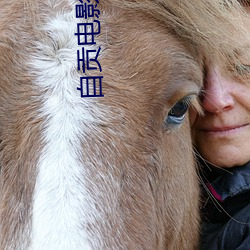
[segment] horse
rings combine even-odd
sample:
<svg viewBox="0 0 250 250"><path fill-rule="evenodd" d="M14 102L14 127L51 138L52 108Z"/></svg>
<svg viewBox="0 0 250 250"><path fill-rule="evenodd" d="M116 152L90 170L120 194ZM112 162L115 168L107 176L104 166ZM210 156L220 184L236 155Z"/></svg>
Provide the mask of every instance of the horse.
<svg viewBox="0 0 250 250"><path fill-rule="evenodd" d="M204 58L215 57L232 59L237 41L233 40L230 31L237 21L233 16L240 12L239 6L231 0L223 4L219 1L187 0L174 1L166 0L107 0L103 1L49 0L2 0L0 4L0 156L1 163L0 182L0 249L6 250L49 249L109 250L128 249L135 250L196 249L199 235L199 184L191 141L188 111L190 106L201 112L198 97L203 81ZM92 8L92 16L87 18L82 15ZM89 91L85 92L85 83L92 79L93 83L89 82ZM84 32L88 34L84 47Z"/></svg>

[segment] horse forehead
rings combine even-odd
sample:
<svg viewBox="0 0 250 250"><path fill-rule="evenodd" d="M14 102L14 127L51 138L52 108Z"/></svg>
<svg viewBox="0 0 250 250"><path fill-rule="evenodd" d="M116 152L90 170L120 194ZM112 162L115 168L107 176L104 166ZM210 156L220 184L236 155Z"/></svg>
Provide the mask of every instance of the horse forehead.
<svg viewBox="0 0 250 250"><path fill-rule="evenodd" d="M137 89L139 90L144 86L144 91L139 95L148 95L156 97L156 93L162 93L158 97L165 96L165 99L169 99L178 92L188 92L199 89L202 84L202 55L186 40L182 39L166 26L153 18L135 15L126 19L127 21L122 24L123 18L109 25L105 37L108 41L107 45L109 53L106 58L114 60L107 60L104 57L104 68L108 68L112 65L116 65L115 73L119 72L120 84L121 86L124 78L124 85L133 90ZM114 36L117 32L120 36ZM140 21L138 23L137 17Z"/></svg>
<svg viewBox="0 0 250 250"><path fill-rule="evenodd" d="M181 39L175 32L171 30L157 19L142 12L138 13L124 13L115 16L115 18L100 17L100 21L102 25L102 33L98 39L103 40L105 45L101 48L108 47L112 52L114 57L110 57L110 53L108 52L107 60L100 58L100 63L103 59L104 77L108 79L108 75L104 69L110 68L111 63L113 69L110 77L114 77L118 72L120 78L118 82L122 85L122 79L129 79L130 84L126 81L127 85L133 85L133 88L141 89L142 84L138 84L139 81L150 88L149 95L155 95L156 92L168 92L168 96L181 89L183 85L179 84L187 79L191 81L191 85L200 87L202 71L200 66L201 57L193 47L185 39ZM20 13L14 15L7 26L11 26L12 23L17 25ZM30 38L34 37L34 30L30 29L25 29L24 34L25 38L30 33ZM120 64L117 60L119 54ZM21 17L26 19L26 15ZM5 8L9 10L5 4Z"/></svg>
<svg viewBox="0 0 250 250"><path fill-rule="evenodd" d="M201 72L202 60L202 54L197 51L196 49L188 39L184 39L177 35L179 31L172 30L154 17L147 16L145 13L129 14L120 15L115 21L111 21L106 27L106 20L104 20L103 30L105 43L111 41L112 45L107 47L116 53L124 54L124 61L128 61L132 62L136 59L140 59L140 63L138 65L149 69L151 65L155 70L159 64L166 69L170 67L177 71L177 72L183 69L185 64L190 62L196 64ZM184 74L193 74L187 70L194 70L187 66Z"/></svg>

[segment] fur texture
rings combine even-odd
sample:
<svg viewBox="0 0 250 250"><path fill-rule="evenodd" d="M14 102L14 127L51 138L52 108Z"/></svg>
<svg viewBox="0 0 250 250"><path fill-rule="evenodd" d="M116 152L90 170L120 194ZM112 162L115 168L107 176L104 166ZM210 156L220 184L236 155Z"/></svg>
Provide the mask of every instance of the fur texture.
<svg viewBox="0 0 250 250"><path fill-rule="evenodd" d="M99 1L101 34L96 37L97 45L88 49L96 49L101 46L99 61L102 66L103 72L92 71L87 74L103 75L103 98L81 98L78 90L80 77L85 75L77 69L77 50L76 25L79 21L75 17L74 6L78 1L37 0L33 1L12 0L0 2L0 131L1 149L0 204L0 249L9 250L71 249L100 250L134 249L138 250L193 249L197 246L199 217L198 212L199 189L193 156L188 118L179 126L167 123L168 114L172 107L181 100L188 97L199 110L196 98L202 86L203 74L203 59L211 57L211 52L220 59L234 58L234 48L240 44L230 38L231 17L240 11L238 5L233 2L223 7L219 1L196 1L192 0L170 1L122 1L116 0ZM209 22L203 20L207 14ZM218 29L212 25L220 23Z"/></svg>

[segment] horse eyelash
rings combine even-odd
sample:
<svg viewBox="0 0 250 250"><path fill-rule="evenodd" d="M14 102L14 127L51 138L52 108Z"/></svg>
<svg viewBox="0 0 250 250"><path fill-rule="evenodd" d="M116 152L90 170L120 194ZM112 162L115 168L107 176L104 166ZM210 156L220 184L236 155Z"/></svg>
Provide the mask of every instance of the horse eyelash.
<svg viewBox="0 0 250 250"><path fill-rule="evenodd" d="M185 100L188 107L193 109L194 110L199 114L197 115L203 116L204 114L204 112L199 102L198 97L197 95L195 98L188 98Z"/></svg>

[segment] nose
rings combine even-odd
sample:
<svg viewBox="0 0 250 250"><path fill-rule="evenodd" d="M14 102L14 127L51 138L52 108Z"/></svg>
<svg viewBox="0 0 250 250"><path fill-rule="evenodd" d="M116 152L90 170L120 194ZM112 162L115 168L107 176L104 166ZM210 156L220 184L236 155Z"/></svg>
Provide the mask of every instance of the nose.
<svg viewBox="0 0 250 250"><path fill-rule="evenodd" d="M223 72L216 66L212 66L207 69L204 85L204 89L202 94L201 103L205 112L214 113L218 113L227 111L233 108L234 106L234 99L232 93L231 85L230 83L230 79L224 76Z"/></svg>

